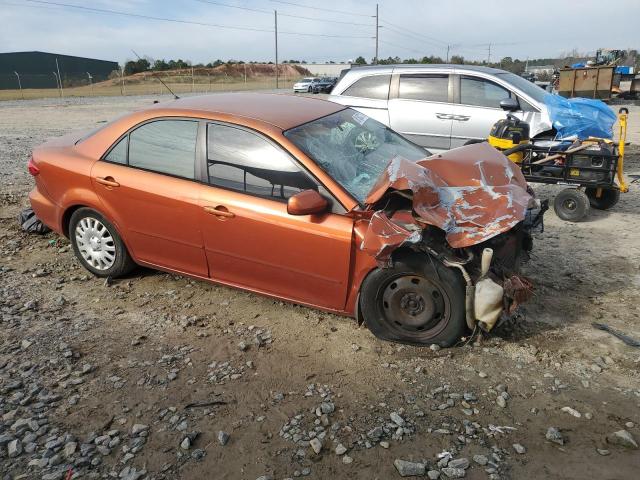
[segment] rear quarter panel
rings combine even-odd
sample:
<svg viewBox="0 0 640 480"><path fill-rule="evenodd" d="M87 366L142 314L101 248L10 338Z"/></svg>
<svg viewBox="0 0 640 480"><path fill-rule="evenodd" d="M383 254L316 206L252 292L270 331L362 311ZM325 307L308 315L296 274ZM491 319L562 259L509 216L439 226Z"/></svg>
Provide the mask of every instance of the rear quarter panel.
<svg viewBox="0 0 640 480"><path fill-rule="evenodd" d="M40 170L37 180L38 189L49 198L57 207L57 213L54 225L49 225L61 234L64 230L63 219L65 211L72 206L81 205L99 209L100 202L92 187L90 173L95 159L81 154L72 146L58 146L52 142L34 150L33 157Z"/></svg>

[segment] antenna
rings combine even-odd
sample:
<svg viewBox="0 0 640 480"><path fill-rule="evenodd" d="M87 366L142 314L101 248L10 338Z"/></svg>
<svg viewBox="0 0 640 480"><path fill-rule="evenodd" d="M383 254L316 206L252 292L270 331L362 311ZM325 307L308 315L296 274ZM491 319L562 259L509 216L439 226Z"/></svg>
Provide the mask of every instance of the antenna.
<svg viewBox="0 0 640 480"><path fill-rule="evenodd" d="M160 77L155 74L158 73L153 70L151 70L152 75L159 80L162 84L174 97L174 99L179 99L180 97L176 95ZM139 60L141 60L141 58L133 49L131 50L138 59Z"/></svg>

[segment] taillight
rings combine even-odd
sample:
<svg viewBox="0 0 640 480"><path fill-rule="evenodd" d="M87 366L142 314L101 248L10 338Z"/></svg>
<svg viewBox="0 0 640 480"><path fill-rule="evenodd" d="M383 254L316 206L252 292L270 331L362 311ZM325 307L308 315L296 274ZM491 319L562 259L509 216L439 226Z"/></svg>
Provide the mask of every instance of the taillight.
<svg viewBox="0 0 640 480"><path fill-rule="evenodd" d="M29 160L28 165L28 170L31 175L34 176L39 175L40 171L35 162L32 156Z"/></svg>

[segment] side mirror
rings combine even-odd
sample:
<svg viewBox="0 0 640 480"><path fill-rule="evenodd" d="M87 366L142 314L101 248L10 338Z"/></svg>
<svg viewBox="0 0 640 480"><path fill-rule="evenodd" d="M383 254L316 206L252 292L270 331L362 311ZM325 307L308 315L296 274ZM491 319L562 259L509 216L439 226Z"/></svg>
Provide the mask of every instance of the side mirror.
<svg viewBox="0 0 640 480"><path fill-rule="evenodd" d="M317 214L326 211L329 202L315 190L308 189L298 193L289 198L287 204L287 212L291 215L304 215Z"/></svg>
<svg viewBox="0 0 640 480"><path fill-rule="evenodd" d="M514 98L506 98L500 101L500 106L503 110L511 112L519 110L520 108L518 101Z"/></svg>

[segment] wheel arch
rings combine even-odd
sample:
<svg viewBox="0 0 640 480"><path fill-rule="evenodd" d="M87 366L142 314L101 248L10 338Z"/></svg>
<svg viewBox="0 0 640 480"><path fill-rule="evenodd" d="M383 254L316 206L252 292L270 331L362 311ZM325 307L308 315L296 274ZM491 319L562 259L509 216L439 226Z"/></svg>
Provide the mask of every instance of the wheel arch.
<svg viewBox="0 0 640 480"><path fill-rule="evenodd" d="M102 209L94 205L83 203L75 203L66 207L63 213L61 223L62 231L66 238L70 238L70 234L69 230L71 217L78 210L82 208L89 208L96 211L106 219L116 230L121 240L124 244L130 256L136 261L136 258L131 248L127 239L123 236L121 228L109 216L104 213Z"/></svg>

